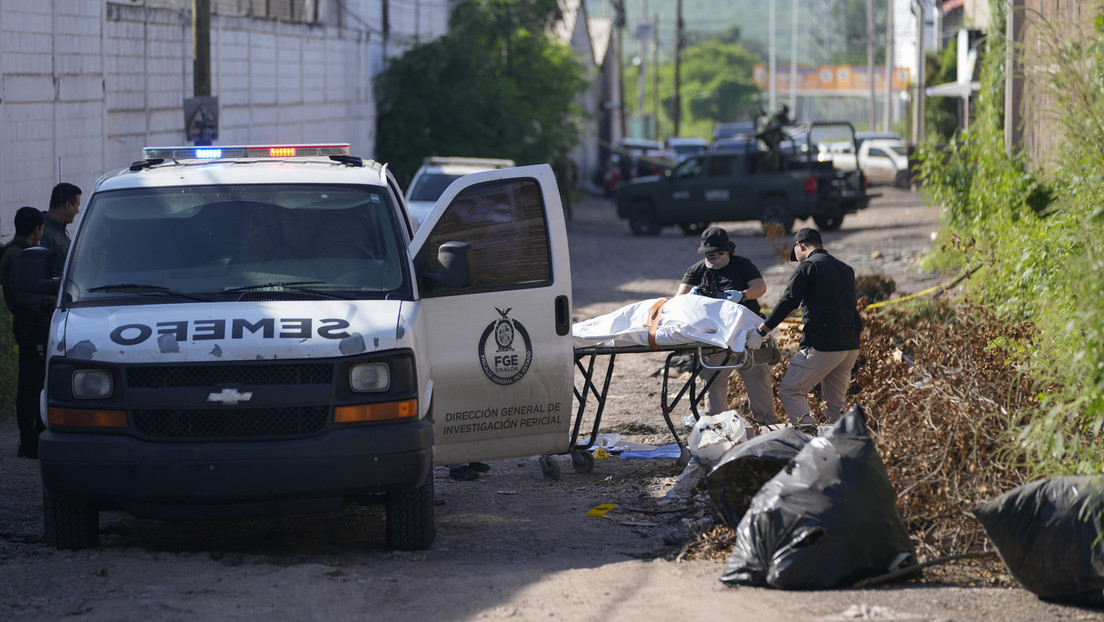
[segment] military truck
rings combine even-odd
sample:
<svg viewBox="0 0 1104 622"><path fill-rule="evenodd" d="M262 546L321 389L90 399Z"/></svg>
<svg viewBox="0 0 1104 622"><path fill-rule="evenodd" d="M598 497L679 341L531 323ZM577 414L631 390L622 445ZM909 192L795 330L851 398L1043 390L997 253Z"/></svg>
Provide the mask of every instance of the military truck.
<svg viewBox="0 0 1104 622"><path fill-rule="evenodd" d="M854 143L854 129L848 122L790 126L773 126L736 145L726 144L725 149L714 149L687 159L661 176L644 177L622 184L616 198L618 217L627 220L633 235L657 235L666 226L678 226L688 235L699 233L712 222L760 220L768 230L774 224L789 234L796 219L812 219L820 230L829 231L839 229L846 215L867 207L873 195L867 194L867 182L861 170L844 171L836 169L829 158L821 155L813 136L847 134Z"/></svg>

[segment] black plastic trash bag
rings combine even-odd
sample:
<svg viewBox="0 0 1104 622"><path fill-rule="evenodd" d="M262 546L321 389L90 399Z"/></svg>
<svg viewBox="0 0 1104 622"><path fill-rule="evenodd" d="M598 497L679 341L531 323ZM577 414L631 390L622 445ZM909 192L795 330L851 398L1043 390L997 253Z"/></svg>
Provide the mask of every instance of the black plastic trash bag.
<svg viewBox="0 0 1104 622"><path fill-rule="evenodd" d="M756 437L734 446L725 453L707 476L706 481L711 500L729 527L736 529L752 499L762 486L791 461L809 441L809 437L793 428L784 428Z"/></svg>
<svg viewBox="0 0 1104 622"><path fill-rule="evenodd" d="M761 488L736 529L736 543L720 581L730 584L767 585L782 589L827 589L844 587L915 564L915 553L895 501L895 492L867 429L862 409L857 405L821 436L812 438L791 462Z"/></svg>
<svg viewBox="0 0 1104 622"><path fill-rule="evenodd" d="M1102 505L1104 501L1104 476L1067 476L1038 480L1012 490L995 499L983 503L971 512L981 523L1013 577L1026 588L1042 599L1099 608L1104 607L1104 543L1102 539Z"/></svg>

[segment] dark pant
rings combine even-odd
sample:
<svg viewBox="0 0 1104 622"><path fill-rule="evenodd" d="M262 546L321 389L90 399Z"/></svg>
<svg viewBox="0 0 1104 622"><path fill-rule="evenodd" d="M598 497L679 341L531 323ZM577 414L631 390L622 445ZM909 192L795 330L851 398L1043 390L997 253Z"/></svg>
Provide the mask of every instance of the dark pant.
<svg viewBox="0 0 1104 622"><path fill-rule="evenodd" d="M39 396L44 384L45 373L47 328L36 322L19 321L13 318L13 335L19 347L18 366L18 378L16 400L16 410L21 446L26 449L31 442L31 451L37 449L37 437L45 428L40 416L39 405Z"/></svg>

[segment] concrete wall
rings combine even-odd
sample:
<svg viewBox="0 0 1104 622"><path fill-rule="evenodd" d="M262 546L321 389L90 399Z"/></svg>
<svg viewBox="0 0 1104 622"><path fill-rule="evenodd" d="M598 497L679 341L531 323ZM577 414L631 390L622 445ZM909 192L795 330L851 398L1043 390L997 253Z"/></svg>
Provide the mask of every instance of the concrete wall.
<svg viewBox="0 0 1104 622"><path fill-rule="evenodd" d="M23 204L46 209L51 187L61 179L79 185L88 197L99 175L138 160L145 145L185 145L183 100L193 94L190 0L0 0L0 241L11 238L14 213ZM212 94L220 98L219 144L283 142L350 142L355 155L373 156L376 114L371 79L387 57L399 55L415 43L442 35L447 29L447 0L410 0L391 7L389 36L382 36L382 0L299 0L305 6L316 6L314 24L255 16L252 0L212 0L211 37Z"/></svg>

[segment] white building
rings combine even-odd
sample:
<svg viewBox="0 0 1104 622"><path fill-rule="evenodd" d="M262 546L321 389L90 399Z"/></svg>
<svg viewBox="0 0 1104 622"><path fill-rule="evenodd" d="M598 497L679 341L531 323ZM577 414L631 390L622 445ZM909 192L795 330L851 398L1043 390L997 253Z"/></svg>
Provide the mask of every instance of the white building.
<svg viewBox="0 0 1104 622"><path fill-rule="evenodd" d="M0 0L0 241L11 238L15 211L24 204L46 209L52 186L61 180L77 184L88 195L99 175L139 159L142 146L186 144L183 100L193 95L192 0ZM350 142L354 154L371 157L374 151L376 116L371 77L382 69L385 58L400 55L413 44L436 38L448 30L449 0L210 0L210 93L218 98L218 144L329 142Z"/></svg>

